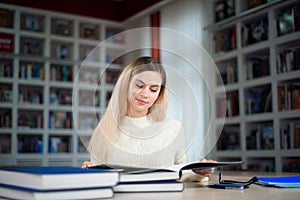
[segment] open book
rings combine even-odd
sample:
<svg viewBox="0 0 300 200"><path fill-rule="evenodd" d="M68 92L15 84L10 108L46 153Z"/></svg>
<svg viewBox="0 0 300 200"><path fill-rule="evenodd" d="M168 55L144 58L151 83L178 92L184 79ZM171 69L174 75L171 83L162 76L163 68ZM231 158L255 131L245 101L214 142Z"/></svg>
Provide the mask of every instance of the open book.
<svg viewBox="0 0 300 200"><path fill-rule="evenodd" d="M177 165L173 165L165 168L144 168L127 166L113 165L105 165L105 164L93 166L92 168L109 169L120 172L120 182L127 182L148 181L154 181L173 180L177 180L181 178L182 171L187 170L206 169L211 168L215 168L225 166L236 165L240 165L244 163L241 160L236 162L194 162Z"/></svg>

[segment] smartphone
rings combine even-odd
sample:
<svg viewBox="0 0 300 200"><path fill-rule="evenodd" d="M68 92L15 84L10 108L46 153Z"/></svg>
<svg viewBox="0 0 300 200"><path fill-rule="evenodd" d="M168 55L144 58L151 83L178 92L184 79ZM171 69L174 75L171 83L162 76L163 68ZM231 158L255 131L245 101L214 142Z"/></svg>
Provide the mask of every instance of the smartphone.
<svg viewBox="0 0 300 200"><path fill-rule="evenodd" d="M243 184L235 183L217 183L219 184L210 185L209 187L213 188L222 189L244 189L244 185Z"/></svg>

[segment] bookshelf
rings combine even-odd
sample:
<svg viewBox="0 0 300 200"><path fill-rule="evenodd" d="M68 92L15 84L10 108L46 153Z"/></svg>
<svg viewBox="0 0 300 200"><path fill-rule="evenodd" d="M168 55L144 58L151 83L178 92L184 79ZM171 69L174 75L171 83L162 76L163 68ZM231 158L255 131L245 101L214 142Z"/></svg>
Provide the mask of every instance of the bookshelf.
<svg viewBox="0 0 300 200"><path fill-rule="evenodd" d="M219 70L222 80L216 80L214 97L216 110L215 117L215 129L218 135L220 129L222 133L211 155L214 159L230 161L241 160L246 161L241 170L272 172L300 172L300 145L299 141L300 135L300 100L299 96L300 92L300 26L300 2L295 0L284 1L280 0L263 0L259 1L241 0L214 0L211 4L213 23L204 29L211 34L211 54ZM221 84L224 83L226 94L226 99L220 98ZM225 117L225 124L222 123L221 117Z"/></svg>
<svg viewBox="0 0 300 200"><path fill-rule="evenodd" d="M124 51L125 41L125 36L111 37L125 29L120 23L106 20L16 6L0 3L0 120L0 166L40 166L63 165L81 166L83 161L90 158L80 138L88 140L106 107L115 83L116 79L122 68L122 59L118 57ZM97 45L105 40L104 45Z"/></svg>

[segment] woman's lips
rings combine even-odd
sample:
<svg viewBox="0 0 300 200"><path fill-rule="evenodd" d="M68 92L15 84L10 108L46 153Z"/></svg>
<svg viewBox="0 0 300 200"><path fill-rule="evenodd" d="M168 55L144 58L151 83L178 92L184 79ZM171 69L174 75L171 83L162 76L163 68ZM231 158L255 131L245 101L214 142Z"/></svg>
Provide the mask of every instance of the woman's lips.
<svg viewBox="0 0 300 200"><path fill-rule="evenodd" d="M149 102L144 101L140 99L136 99L139 104L143 104L144 105L148 103Z"/></svg>

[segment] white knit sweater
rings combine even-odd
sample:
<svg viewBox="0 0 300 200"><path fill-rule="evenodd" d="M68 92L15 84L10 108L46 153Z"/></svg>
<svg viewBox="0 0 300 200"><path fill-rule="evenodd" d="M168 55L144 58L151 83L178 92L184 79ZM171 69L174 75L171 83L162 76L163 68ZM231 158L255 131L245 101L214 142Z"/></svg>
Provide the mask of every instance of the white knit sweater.
<svg viewBox="0 0 300 200"><path fill-rule="evenodd" d="M106 164L111 164L144 167L164 167L176 164L186 163L185 148L185 141L183 127L179 122L173 119L166 119L161 122L155 122L148 116L140 118L135 118L125 117L123 123L119 126L120 130L119 137L115 144L111 144L110 152L106 159ZM97 162L91 157L93 163Z"/></svg>

